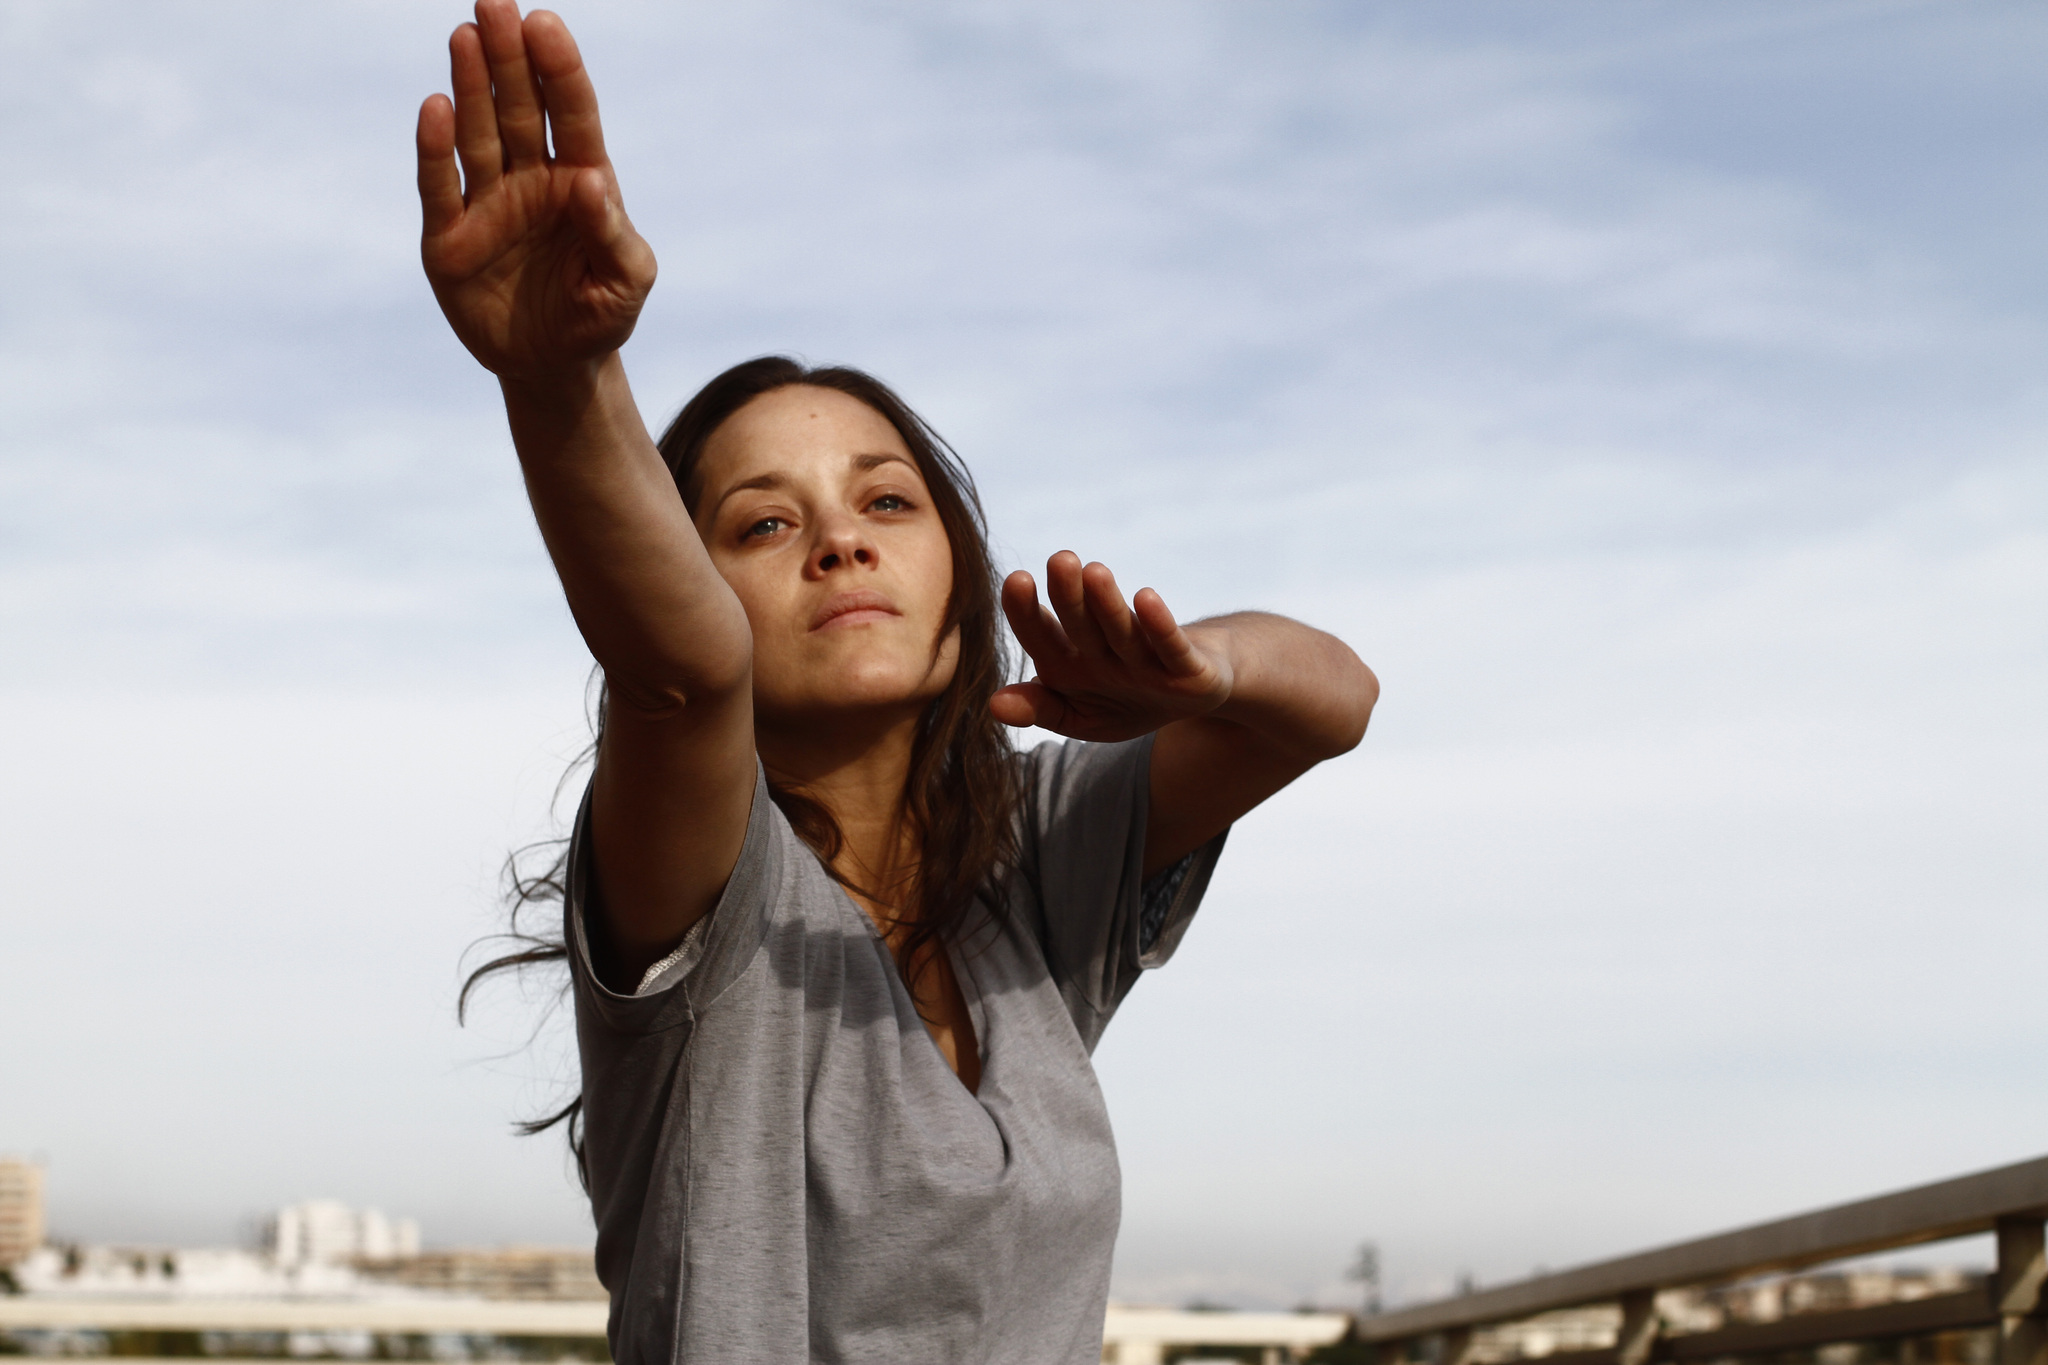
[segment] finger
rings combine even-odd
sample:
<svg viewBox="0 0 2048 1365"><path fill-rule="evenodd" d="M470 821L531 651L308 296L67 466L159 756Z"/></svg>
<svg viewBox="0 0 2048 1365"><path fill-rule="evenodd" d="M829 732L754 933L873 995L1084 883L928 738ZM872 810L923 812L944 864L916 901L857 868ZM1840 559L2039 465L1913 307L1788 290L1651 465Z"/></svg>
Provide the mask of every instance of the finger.
<svg viewBox="0 0 2048 1365"><path fill-rule="evenodd" d="M1052 663L1072 658L1075 652L1056 617L1040 604L1035 583L1028 572L1019 570L1010 574L1003 584L1001 596L1005 615L1020 646L1043 668Z"/></svg>
<svg viewBox="0 0 2048 1365"><path fill-rule="evenodd" d="M1177 676L1192 676L1203 671L1204 661L1158 593L1150 588L1143 588L1134 599L1134 614L1147 644L1167 673Z"/></svg>
<svg viewBox="0 0 2048 1365"><path fill-rule="evenodd" d="M418 164L418 187L422 206L423 235L437 235L460 220L464 209L461 178L454 156L455 111L447 97L435 93L421 105L416 133Z"/></svg>
<svg viewBox="0 0 2048 1365"><path fill-rule="evenodd" d="M535 10L525 18L523 29L528 57L538 77L556 160L574 165L605 166L607 161L596 95L577 46L564 21L549 11Z"/></svg>
<svg viewBox="0 0 2048 1365"><path fill-rule="evenodd" d="M471 200L494 185L502 176L504 156L491 94L490 75L478 29L473 23L458 26L450 38L451 72L454 95L454 142L461 164L467 194Z"/></svg>
<svg viewBox="0 0 2048 1365"><path fill-rule="evenodd" d="M1061 551L1052 556L1047 565L1046 597L1075 649L1083 657L1098 661L1110 657L1111 650L1100 628L1087 611L1082 562L1072 551Z"/></svg>
<svg viewBox="0 0 2048 1365"><path fill-rule="evenodd" d="M477 0L476 15L492 85L499 137L504 146L507 169L544 163L547 155L545 114L538 85L528 59L517 4L512 0Z"/></svg>
<svg viewBox="0 0 2048 1365"><path fill-rule="evenodd" d="M1082 575L1086 606L1089 614L1110 650L1128 666L1141 667L1153 663L1153 656L1141 636L1136 621L1119 588L1112 572L1106 565L1096 562L1085 565Z"/></svg>
<svg viewBox="0 0 2048 1365"><path fill-rule="evenodd" d="M595 275L601 279L643 292L651 286L657 269L651 248L632 226L623 208L609 195L607 177L598 168L584 168L571 184L570 203L572 218L581 235Z"/></svg>
<svg viewBox="0 0 2048 1365"><path fill-rule="evenodd" d="M1058 731L1070 708L1064 699L1040 683L1032 681L1006 686L993 694L990 701L990 713L1002 723L1017 728L1037 726Z"/></svg>

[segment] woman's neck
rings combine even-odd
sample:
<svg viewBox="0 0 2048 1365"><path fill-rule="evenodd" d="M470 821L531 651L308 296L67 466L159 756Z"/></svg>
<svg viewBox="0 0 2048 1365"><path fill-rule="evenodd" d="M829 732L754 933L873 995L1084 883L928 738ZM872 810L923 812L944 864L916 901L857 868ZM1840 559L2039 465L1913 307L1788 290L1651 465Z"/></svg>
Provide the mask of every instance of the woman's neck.
<svg viewBox="0 0 2048 1365"><path fill-rule="evenodd" d="M800 730L757 723L756 745L769 776L778 786L793 787L824 807L836 821L844 842L834 870L861 890L872 893L862 900L899 901L915 871L916 849L905 823L905 795L920 716L913 714L890 716L839 716L822 725L806 725Z"/></svg>

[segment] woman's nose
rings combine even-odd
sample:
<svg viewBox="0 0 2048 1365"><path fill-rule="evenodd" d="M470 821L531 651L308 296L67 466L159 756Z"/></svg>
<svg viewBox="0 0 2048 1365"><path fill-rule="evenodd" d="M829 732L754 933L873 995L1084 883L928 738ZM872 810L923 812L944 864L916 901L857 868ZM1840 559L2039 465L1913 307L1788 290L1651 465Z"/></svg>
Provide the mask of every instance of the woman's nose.
<svg viewBox="0 0 2048 1365"><path fill-rule="evenodd" d="M820 526L817 540L813 548L810 564L812 574L821 575L843 567L868 567L876 562L875 547L856 518L841 516L827 521Z"/></svg>

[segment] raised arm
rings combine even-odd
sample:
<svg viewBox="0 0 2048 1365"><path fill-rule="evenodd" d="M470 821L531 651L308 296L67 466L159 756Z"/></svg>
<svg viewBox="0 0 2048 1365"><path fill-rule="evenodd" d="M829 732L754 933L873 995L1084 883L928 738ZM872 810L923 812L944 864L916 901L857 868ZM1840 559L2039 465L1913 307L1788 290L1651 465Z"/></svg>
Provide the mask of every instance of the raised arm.
<svg viewBox="0 0 2048 1365"><path fill-rule="evenodd" d="M743 840L754 782L750 680L751 636L739 601L714 569L638 412L619 356L655 278L655 257L629 221L605 147L594 90L573 39L558 17L540 10L521 19L514 0L479 0L475 23L457 28L450 41L453 96L431 95L421 107L417 133L424 270L449 323L477 360L498 377L535 516L578 626L606 675L610 705L593 786L593 837L603 910L599 965L611 985L630 984L716 902Z"/></svg>
<svg viewBox="0 0 2048 1365"><path fill-rule="evenodd" d="M1349 647L1326 633L1273 614L1243 613L1180 626L1157 593L1147 588L1127 604L1108 567L1062 552L1047 563L1047 608L1029 574L1019 570L1004 583L1003 603L1013 630L1039 670L1036 679L1000 690L991 704L997 719L1090 740L1123 740L1154 731L1144 869L1149 877L1197 848L1319 761L1346 752L1361 740L1378 696L1378 680Z"/></svg>

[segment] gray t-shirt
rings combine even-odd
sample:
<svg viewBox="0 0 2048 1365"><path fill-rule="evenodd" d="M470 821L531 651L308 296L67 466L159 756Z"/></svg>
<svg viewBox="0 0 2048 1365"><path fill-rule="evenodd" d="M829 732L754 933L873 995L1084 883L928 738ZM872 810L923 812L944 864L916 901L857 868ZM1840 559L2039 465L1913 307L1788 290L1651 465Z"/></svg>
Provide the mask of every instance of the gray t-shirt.
<svg viewBox="0 0 2048 1365"><path fill-rule="evenodd" d="M599 1274L611 1293L610 1345L619 1365L784 1365L805 1360L863 1365L1098 1362L1121 1185L1114 1143L1089 1054L1138 973L1170 956L1205 890L1222 835L1156 883L1149 914L1141 881L1151 738L1121 744L1047 743L1025 756L1019 864L1007 911L952 956L984 1062L979 1095L966 1091L940 1054L873 925L797 836L758 780L742 852L716 908L631 997L606 989L592 971L583 920L588 888L588 798L572 844L568 914Z"/></svg>

